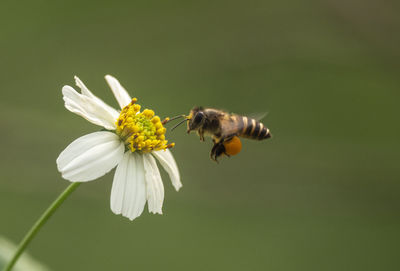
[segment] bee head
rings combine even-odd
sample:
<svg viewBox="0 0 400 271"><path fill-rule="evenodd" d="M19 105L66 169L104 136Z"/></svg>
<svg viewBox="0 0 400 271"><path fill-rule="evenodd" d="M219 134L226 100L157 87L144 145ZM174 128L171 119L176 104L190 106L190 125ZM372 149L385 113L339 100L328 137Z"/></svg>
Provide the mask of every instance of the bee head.
<svg viewBox="0 0 400 271"><path fill-rule="evenodd" d="M205 120L205 115L202 107L194 107L190 112L189 116L187 117L188 121L187 129L187 133L189 133L193 130L197 130L198 128L202 126Z"/></svg>

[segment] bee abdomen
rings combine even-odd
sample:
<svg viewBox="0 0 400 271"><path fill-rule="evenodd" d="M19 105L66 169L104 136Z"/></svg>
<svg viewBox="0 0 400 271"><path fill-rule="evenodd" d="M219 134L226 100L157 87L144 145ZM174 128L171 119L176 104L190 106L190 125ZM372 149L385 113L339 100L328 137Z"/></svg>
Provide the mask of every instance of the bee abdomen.
<svg viewBox="0 0 400 271"><path fill-rule="evenodd" d="M243 127L241 132L241 136L253 139L260 140L266 139L271 137L271 135L268 128L264 126L261 122L257 121L254 119L243 116L242 117Z"/></svg>

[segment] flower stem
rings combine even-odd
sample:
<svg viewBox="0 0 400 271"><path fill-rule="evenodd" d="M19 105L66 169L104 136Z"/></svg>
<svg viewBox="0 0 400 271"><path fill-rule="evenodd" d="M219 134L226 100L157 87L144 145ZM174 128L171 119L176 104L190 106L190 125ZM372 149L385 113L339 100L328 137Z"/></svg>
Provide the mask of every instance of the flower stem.
<svg viewBox="0 0 400 271"><path fill-rule="evenodd" d="M38 232L42 227L58 208L65 200L81 183L76 182L69 185L58 197L48 208L41 216L31 228L20 243L17 250L14 254L12 258L7 265L2 271L10 271L13 267L18 259L29 244Z"/></svg>

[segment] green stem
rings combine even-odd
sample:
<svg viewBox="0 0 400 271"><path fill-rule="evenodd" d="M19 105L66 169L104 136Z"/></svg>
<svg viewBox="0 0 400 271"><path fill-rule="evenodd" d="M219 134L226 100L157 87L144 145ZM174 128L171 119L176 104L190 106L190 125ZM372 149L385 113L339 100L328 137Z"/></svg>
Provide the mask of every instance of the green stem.
<svg viewBox="0 0 400 271"><path fill-rule="evenodd" d="M65 200L81 183L76 182L69 185L47 209L36 222L25 236L19 245L17 250L8 264L3 270L6 271L10 271L13 267L18 259L29 244L38 232L42 227L58 208Z"/></svg>

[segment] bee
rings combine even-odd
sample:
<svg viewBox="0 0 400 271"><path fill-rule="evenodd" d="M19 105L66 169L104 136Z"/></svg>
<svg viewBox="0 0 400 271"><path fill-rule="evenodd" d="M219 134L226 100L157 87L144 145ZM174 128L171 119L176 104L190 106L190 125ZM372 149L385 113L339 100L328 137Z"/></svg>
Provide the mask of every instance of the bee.
<svg viewBox="0 0 400 271"><path fill-rule="evenodd" d="M210 153L210 158L218 163L218 158L223 155L229 156L238 154L241 151L242 145L239 137L257 140L263 140L271 137L270 130L260 122L254 118L228 113L218 109L198 107L194 107L190 112L188 116L183 116L186 118L172 128L174 129L187 120L187 134L195 130L199 136L201 141L204 141L204 136L206 135L211 137L214 144Z"/></svg>

